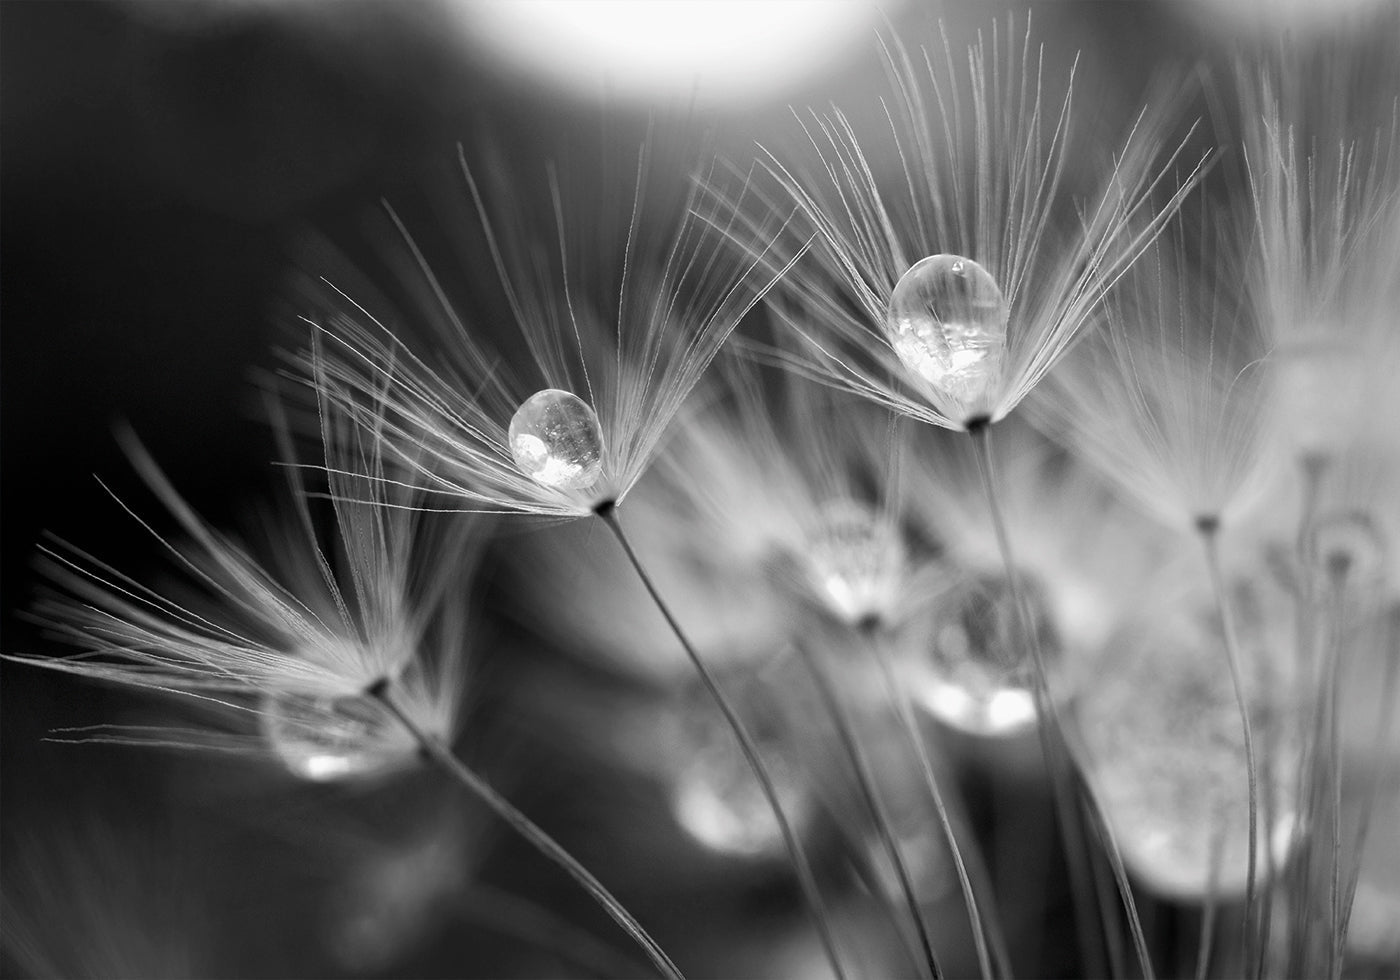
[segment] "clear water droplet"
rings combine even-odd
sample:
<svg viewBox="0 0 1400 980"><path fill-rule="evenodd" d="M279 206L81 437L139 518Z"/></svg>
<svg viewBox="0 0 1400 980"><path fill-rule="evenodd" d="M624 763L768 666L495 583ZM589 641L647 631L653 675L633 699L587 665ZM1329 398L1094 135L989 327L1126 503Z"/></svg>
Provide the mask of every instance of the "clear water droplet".
<svg viewBox="0 0 1400 980"><path fill-rule="evenodd" d="M333 699L296 694L265 695L260 716L264 738L277 757L290 772L303 779L326 782L369 775L404 764L415 758L417 747L410 734L377 702L365 695Z"/></svg>
<svg viewBox="0 0 1400 980"><path fill-rule="evenodd" d="M1004 575L988 573L973 576L941 602L935 615L931 647L916 690L917 699L930 713L952 727L978 735L1008 735L1027 729L1037 718L1033 686L1034 659L1021 626L1010 584ZM1045 588L1036 577L1022 570L1018 578L1042 657L1050 668L1061 660L1061 640Z"/></svg>
<svg viewBox="0 0 1400 980"><path fill-rule="evenodd" d="M904 273L893 290L885 323L887 339L907 369L938 391L968 417L989 411L988 401L1000 379L1005 361L1008 307L997 281L978 263L962 256L943 254L923 258Z"/></svg>
<svg viewBox="0 0 1400 980"><path fill-rule="evenodd" d="M903 543L897 529L863 504L848 499L831 502L822 509L808 541L806 564L811 587L832 612L844 621L856 623L888 613L902 583L905 557Z"/></svg>
<svg viewBox="0 0 1400 980"><path fill-rule="evenodd" d="M523 473L542 485L562 490L584 489L594 484L601 473L603 446L601 428L596 414L586 402L569 392L557 389L545 389L531 396L515 412L508 429L509 446L516 465Z"/></svg>

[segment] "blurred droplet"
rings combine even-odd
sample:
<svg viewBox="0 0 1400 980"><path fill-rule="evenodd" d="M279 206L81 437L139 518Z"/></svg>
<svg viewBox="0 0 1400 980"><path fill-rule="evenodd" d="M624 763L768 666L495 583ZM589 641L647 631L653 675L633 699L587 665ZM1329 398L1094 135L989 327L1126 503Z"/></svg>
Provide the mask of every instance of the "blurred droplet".
<svg viewBox="0 0 1400 980"><path fill-rule="evenodd" d="M917 671L916 698L929 712L948 725L976 735L1009 735L1024 730L1036 721L1032 654L1020 623L1011 586L1005 575L989 573L976 576L940 601L925 669ZM1018 579L1039 649L1049 668L1060 660L1060 637L1044 586L1033 576L1022 570Z"/></svg>
<svg viewBox="0 0 1400 980"><path fill-rule="evenodd" d="M264 736L269 746L289 771L300 778L322 782L370 775L401 764L415 757L416 745L409 734L379 704L368 697L322 698L296 694L273 694L265 697L260 717Z"/></svg>
<svg viewBox="0 0 1400 980"><path fill-rule="evenodd" d="M700 844L719 853L737 857L781 859L785 853L781 831L771 806L731 730L712 716L714 707L698 700L686 709L682 736L674 748L677 759L670 798L676 822ZM774 784L785 816L799 835L809 816L810 800L802 781L780 741L759 731L752 732Z"/></svg>
<svg viewBox="0 0 1400 980"><path fill-rule="evenodd" d="M1094 690L1085 692L1080 702L1081 730L1087 755L1087 770L1131 870L1157 893L1187 902L1242 895L1246 886L1248 839L1248 782L1242 727L1217 623L1203 615L1196 620L1157 624L1154 630L1114 648ZM1292 804L1297 762L1295 723L1281 680L1262 661L1261 646L1246 646L1245 685L1259 762L1258 874L1266 874L1271 854L1278 866L1287 859L1296 820Z"/></svg>
<svg viewBox="0 0 1400 980"><path fill-rule="evenodd" d="M887 612L898 591L904 571L904 549L898 531L864 505L852 500L840 500L824 506L808 541L807 570L811 586L824 604L842 620L853 623L879 617Z"/></svg>
<svg viewBox="0 0 1400 980"><path fill-rule="evenodd" d="M931 386L969 417L988 412L987 400L1000 379L1005 361L1008 307L996 280L978 263L962 256L942 254L922 259L903 274L892 293L885 326L887 338L906 368Z"/></svg>
<svg viewBox="0 0 1400 980"><path fill-rule="evenodd" d="M556 389L544 389L523 402L512 418L507 434L513 459L522 472L544 486L565 490L578 490L591 486L600 476L603 445L601 430L596 414L583 400L568 392Z"/></svg>

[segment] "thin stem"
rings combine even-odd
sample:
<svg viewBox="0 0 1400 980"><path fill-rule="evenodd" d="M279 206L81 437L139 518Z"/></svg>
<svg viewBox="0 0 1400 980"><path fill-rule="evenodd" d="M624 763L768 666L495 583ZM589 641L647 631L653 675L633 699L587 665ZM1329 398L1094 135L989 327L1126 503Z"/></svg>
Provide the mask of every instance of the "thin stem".
<svg viewBox="0 0 1400 980"><path fill-rule="evenodd" d="M614 920L639 945L661 974L671 980L685 980L678 968L628 911L579 861L463 763L436 737L426 732L395 700L387 681L381 681L365 692L380 702L402 723L434 763L483 801L505 822L545 856L555 863L583 887Z"/></svg>
<svg viewBox="0 0 1400 980"><path fill-rule="evenodd" d="M1201 934L1195 975L1197 980L1203 980L1207 977L1212 951L1216 922L1219 910L1219 879L1223 862L1223 847L1226 834L1226 821L1222 819L1216 828L1212 837L1211 850L1211 870L1206 904L1202 914Z"/></svg>
<svg viewBox="0 0 1400 980"><path fill-rule="evenodd" d="M967 428L974 443L976 459L996 538L1022 632L1032 656L1032 689L1042 723L1037 727L1061 820L1067 851L1074 847L1072 824L1074 814L1063 779L1067 768L1061 753L1065 744L1064 727L1050 691L1048 673L1033 622L1025 604L1025 598L999 499L989 421L981 420ZM1124 909L1145 980L1153 980L1154 974L1142 925L1119 848L1091 786L1081 781L1081 789L1092 800L1096 827L1104 844Z"/></svg>
<svg viewBox="0 0 1400 980"><path fill-rule="evenodd" d="M877 638L873 638L872 644L890 699L894 704L907 738L914 750L952 856L967 910L982 976L990 980L994 975L979 905L949 814L946 802L937 781L931 760L919 729L906 689L899 684L887 652Z"/></svg>
<svg viewBox="0 0 1400 980"><path fill-rule="evenodd" d="M1316 626L1318 606L1314 556L1314 531L1323 481L1330 466L1328 456L1308 454L1298 459L1301 476L1302 502L1295 549L1300 595L1296 607L1295 626L1299 673L1319 671L1317 646L1319 642ZM1302 788L1304 811L1296 818L1289 849L1294 856L1287 892L1297 902L1310 902L1313 857L1314 823L1317 790L1313 776L1321 733L1322 700L1314 699L1311 731L1299 753L1296 786ZM1288 973L1301 973L1309 945L1312 917L1306 907L1294 911L1288 937ZM1261 950L1265 948L1270 919L1265 916L1261 930ZM1254 980L1262 980L1265 956L1260 954ZM1322 678L1320 674L1314 678L1320 685Z"/></svg>
<svg viewBox="0 0 1400 980"><path fill-rule="evenodd" d="M849 714L841 702L825 669L804 645L798 644L799 653L815 682L820 696L836 728L838 737L854 769L859 790L869 811L885 852L893 867L916 930L921 954L932 976L937 980L944 975L937 958L915 889L910 871L896 840L888 811L878 790L868 761L855 736Z"/></svg>
<svg viewBox="0 0 1400 980"><path fill-rule="evenodd" d="M457 911L463 920L524 941L600 978L630 976L636 973L641 964L558 914L510 892L491 886L474 884Z"/></svg>
<svg viewBox="0 0 1400 980"><path fill-rule="evenodd" d="M1329 954L1329 977L1333 980L1340 980L1341 964L1336 938L1340 929L1342 896L1341 890L1342 802L1342 770L1340 724L1341 653L1343 626L1344 583L1338 580L1330 591L1327 611L1329 644L1327 654L1329 667L1327 691L1328 705L1328 759L1330 778L1331 871L1329 886L1329 921L1330 931Z"/></svg>
<svg viewBox="0 0 1400 980"><path fill-rule="evenodd" d="M1316 776L1323 729L1323 697L1313 697L1308 734L1299 753L1295 784L1302 788L1302 811L1295 820L1290 849L1295 858L1289 871L1288 895L1303 907L1294 910L1288 936L1288 973L1303 973L1312 943L1312 880L1315 845L1316 815L1320 792ZM1302 479L1302 508L1295 548L1299 590L1295 623L1299 676L1309 676L1309 692L1316 692L1323 684L1325 651L1318 651L1322 643L1316 623L1320 618L1313 529L1316 525L1320 494L1331 462L1323 455L1306 455L1298 461ZM1264 958L1261 954L1253 980L1263 980ZM1269 923L1266 916L1261 932L1266 932Z"/></svg>
<svg viewBox="0 0 1400 980"><path fill-rule="evenodd" d="M1218 542L1219 522L1214 518L1204 518L1197 522L1222 625L1222 631L1233 688L1242 726L1248 786L1248 815L1246 885L1243 925L1243 953L1247 973L1255 962L1253 918L1256 892L1258 823L1258 792L1255 744L1242 673L1238 635L1220 563Z"/></svg>
<svg viewBox="0 0 1400 980"><path fill-rule="evenodd" d="M827 958L838 980L845 980L846 974L840 958L832 924L807 857L781 805L775 785L751 735L658 591L617 518L615 504L599 506L595 513L613 533L654 603L668 624L696 670L703 684L733 732L772 810L790 856L801 888L808 904Z"/></svg>
<svg viewBox="0 0 1400 980"><path fill-rule="evenodd" d="M1400 604L1391 608L1386 618L1389 641L1384 648L1393 653L1386 657L1381 689L1381 703L1373 747L1373 758L1383 758L1384 748L1389 742L1396 711L1396 683L1400 676L1400 657L1394 656L1393 651L1400 649ZM1378 800L1382 777L1382 773L1373 771L1359 819L1354 849L1357 856L1350 874L1343 903L1341 923L1334 938L1336 956L1339 960L1343 956L1365 851L1365 846Z"/></svg>

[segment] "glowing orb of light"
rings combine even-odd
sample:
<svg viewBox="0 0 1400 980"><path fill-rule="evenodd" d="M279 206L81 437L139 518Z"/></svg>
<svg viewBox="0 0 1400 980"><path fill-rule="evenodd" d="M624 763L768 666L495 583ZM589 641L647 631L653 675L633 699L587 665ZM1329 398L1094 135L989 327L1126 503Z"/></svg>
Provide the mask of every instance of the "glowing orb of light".
<svg viewBox="0 0 1400 980"><path fill-rule="evenodd" d="M456 0L448 5L468 34L507 63L536 74L575 95L663 102L682 99L718 105L778 99L808 76L840 60L845 53L867 47L880 23L903 0L885 0L880 4L855 0L747 0L741 3L722 0Z"/></svg>

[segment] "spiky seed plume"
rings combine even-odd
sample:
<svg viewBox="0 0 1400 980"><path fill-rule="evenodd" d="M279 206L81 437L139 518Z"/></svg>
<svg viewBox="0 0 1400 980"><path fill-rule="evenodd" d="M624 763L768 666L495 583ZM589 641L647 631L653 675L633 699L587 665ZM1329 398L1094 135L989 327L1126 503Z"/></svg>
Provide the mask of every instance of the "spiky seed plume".
<svg viewBox="0 0 1400 980"><path fill-rule="evenodd" d="M71 733L93 740L249 751L276 750L296 772L300 767L277 748L284 741L358 753L357 773L413 761L417 744L364 696L368 688L385 681L397 687L401 701L425 729L450 738L458 722L467 628L464 614L447 600L460 594L482 539L481 528L462 522L430 532L410 505L413 497L388 481L368 435L327 413L323 415L324 470L330 474L328 515L316 512L302 476L304 467L291 459L288 512L264 516L267 561L207 524L185 501L133 435L123 438L133 465L188 540L166 537L115 495L119 506L157 538L181 576L176 587L158 589L60 540L43 547L44 569L56 587L35 607L35 616L58 640L82 648L80 653L55 657L22 654L14 659L84 677L188 698L207 709L206 724L192 729L103 727ZM351 773L327 769L300 773L313 779ZM328 516L334 521L329 544L318 529ZM251 736L243 723L252 716L262 731Z"/></svg>
<svg viewBox="0 0 1400 980"><path fill-rule="evenodd" d="M768 168L779 184L775 199L791 199L817 232L812 254L785 280L779 314L801 340L797 350L777 354L798 371L923 421L951 429L1005 417L1062 357L1091 318L1105 292L1151 242L1199 172L1198 164L1158 207L1153 195L1185 150L1185 141L1169 154L1158 153L1170 114L1170 98L1139 116L1094 190L1085 200L1073 201L1071 108L1072 72L1062 99L1052 98L1044 73L1044 53L1008 19L960 55L945 30L941 44L911 52L894 40L883 45L893 91L882 103L885 131L878 139L858 136L854 118L838 108L800 112L797 119L810 150L805 158L779 148L768 152ZM966 257L991 274L1009 311L1004 367L970 400L907 371L883 329L896 285L916 262L933 255Z"/></svg>
<svg viewBox="0 0 1400 980"><path fill-rule="evenodd" d="M494 345L483 338L487 326L459 313L456 301L398 214L389 212L405 252L418 315L436 349L410 342L329 280L322 280L331 312L311 323L323 338L300 355L304 372L315 376L324 396L350 417L382 425L383 445L403 467L402 480L422 489L431 508L576 518L625 497L651 463L674 416L730 333L773 283L766 245L783 221L777 215L741 232L753 253L740 257L711 234L710 226L724 221L691 182L674 217L651 187L670 164L656 162L655 139L637 152L633 191L624 206L593 215L577 197L566 196L552 167L548 175L549 214L542 214L505 159L483 168L469 166L464 151L459 162L484 249L496 271L514 327ZM601 470L595 482L582 487L549 486L521 471L508 428L521 403L546 388L571 393L595 413L601 441Z"/></svg>

